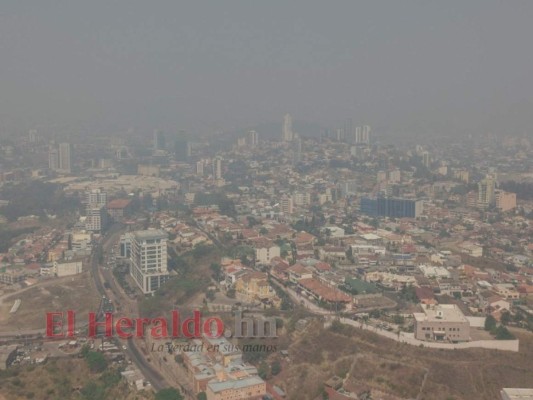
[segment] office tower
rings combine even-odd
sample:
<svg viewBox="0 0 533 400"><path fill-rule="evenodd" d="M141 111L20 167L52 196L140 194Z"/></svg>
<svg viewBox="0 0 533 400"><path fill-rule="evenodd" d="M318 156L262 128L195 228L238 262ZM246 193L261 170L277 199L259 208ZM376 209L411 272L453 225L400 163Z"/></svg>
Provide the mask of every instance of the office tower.
<svg viewBox="0 0 533 400"><path fill-rule="evenodd" d="M35 143L39 141L39 139L38 135L37 130L31 129L33 130L29 130L28 135L28 139L30 143Z"/></svg>
<svg viewBox="0 0 533 400"><path fill-rule="evenodd" d="M354 137L355 135L355 143L358 144L362 144L369 145L371 141L371 130L370 126L366 125L362 127L356 127Z"/></svg>
<svg viewBox="0 0 533 400"><path fill-rule="evenodd" d="M258 144L259 143L258 134L255 130L249 130L247 134L247 145L252 148L255 148Z"/></svg>
<svg viewBox="0 0 533 400"><path fill-rule="evenodd" d="M378 217L401 218L415 218L420 216L423 210L423 201L421 200L404 199L400 198L380 197L374 198L362 197L360 203L360 209L361 213L369 216Z"/></svg>
<svg viewBox="0 0 533 400"><path fill-rule="evenodd" d="M362 127L362 142L365 144L369 145L371 141L371 130L370 126L366 125Z"/></svg>
<svg viewBox="0 0 533 400"><path fill-rule="evenodd" d="M59 168L62 172L69 173L71 172L71 147L70 143L60 143L59 146Z"/></svg>
<svg viewBox="0 0 533 400"><path fill-rule="evenodd" d="M134 231L130 237L131 242L130 249L130 274L144 294L151 294L161 287L169 278L167 262L167 234L161 230L145 230L143 231Z"/></svg>
<svg viewBox="0 0 533 400"><path fill-rule="evenodd" d="M295 164L301 162L302 158L302 141L299 137L294 140L293 145L293 161Z"/></svg>
<svg viewBox="0 0 533 400"><path fill-rule="evenodd" d="M101 190L102 189L93 189L86 192L86 199L87 207L102 207L106 206L107 202L107 194L106 192Z"/></svg>
<svg viewBox="0 0 533 400"><path fill-rule="evenodd" d="M176 137L174 141L174 153L176 161L187 161L191 155L191 145L187 139L184 132L180 130L180 133Z"/></svg>
<svg viewBox="0 0 533 400"><path fill-rule="evenodd" d="M353 125L353 122L351 118L349 118L345 120L344 125L344 139L349 142L351 143L355 142L355 133Z"/></svg>
<svg viewBox="0 0 533 400"><path fill-rule="evenodd" d="M287 113L284 117L283 125L282 130L282 141L287 142L288 142L292 141L294 136L292 128L292 119L291 115Z"/></svg>
<svg viewBox="0 0 533 400"><path fill-rule="evenodd" d="M155 151L160 150L165 150L166 148L166 141L165 136L163 132L159 130L154 130L153 137L153 148Z"/></svg>
<svg viewBox="0 0 533 400"><path fill-rule="evenodd" d="M340 182L339 185L340 192L342 197L349 197L357 194L357 184L356 180L345 180L347 181Z"/></svg>
<svg viewBox="0 0 533 400"><path fill-rule="evenodd" d="M495 204L495 189L496 183L495 178L491 175L487 175L483 180L478 183L478 204L480 207L487 208L490 206Z"/></svg>
<svg viewBox="0 0 533 400"><path fill-rule="evenodd" d="M505 212L516 208L516 193L506 192L502 190L495 190L495 202L496 208L502 212Z"/></svg>
<svg viewBox="0 0 533 400"><path fill-rule="evenodd" d="M390 170L388 181L391 183L400 183L401 179L401 172L399 169L395 169L391 171Z"/></svg>
<svg viewBox="0 0 533 400"><path fill-rule="evenodd" d="M57 148L50 148L49 151L49 169L55 171L59 170L59 153Z"/></svg>
<svg viewBox="0 0 533 400"><path fill-rule="evenodd" d="M220 157L215 157L215 158L213 161L213 175L215 179L219 180L223 178L222 173L222 158Z"/></svg>
<svg viewBox="0 0 533 400"><path fill-rule="evenodd" d="M204 174L204 164L203 160L201 160L196 163L196 175L201 176L205 175Z"/></svg>
<svg viewBox="0 0 533 400"><path fill-rule="evenodd" d="M287 196L288 195L284 195L281 199L280 204L280 209L283 214L289 215L293 213L293 202L292 198Z"/></svg>
<svg viewBox="0 0 533 400"><path fill-rule="evenodd" d="M98 207L97 205L92 207L87 207L86 209L85 230L93 232L100 233L104 231L107 225L108 221L108 216L107 211L105 206Z"/></svg>
<svg viewBox="0 0 533 400"><path fill-rule="evenodd" d="M426 151L425 150L422 154L422 163L427 167L425 168L430 168L431 163L431 159L429 153Z"/></svg>
<svg viewBox="0 0 533 400"><path fill-rule="evenodd" d="M107 193L99 189L93 189L86 192L86 212L85 229L94 232L103 232L107 226L108 218L106 206L107 202Z"/></svg>
<svg viewBox="0 0 533 400"><path fill-rule="evenodd" d="M336 141L343 141L344 139L344 133L343 129L339 128L335 130L337 131L336 132L335 137Z"/></svg>
<svg viewBox="0 0 533 400"><path fill-rule="evenodd" d="M292 197L293 205L300 206L309 206L311 203L311 194L308 192L295 192Z"/></svg>

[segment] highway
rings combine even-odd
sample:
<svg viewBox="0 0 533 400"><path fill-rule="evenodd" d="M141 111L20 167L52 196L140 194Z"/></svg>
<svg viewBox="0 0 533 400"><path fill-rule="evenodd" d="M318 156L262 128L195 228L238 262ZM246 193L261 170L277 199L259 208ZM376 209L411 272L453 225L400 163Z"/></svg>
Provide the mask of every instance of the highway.
<svg viewBox="0 0 533 400"><path fill-rule="evenodd" d="M116 306L120 306L122 312L116 315L118 319L122 315L130 318L134 318L138 316L137 308L134 300L129 299L116 284L114 278L109 270L99 270L99 265L97 257L93 255L91 258L91 273L97 289L101 296L106 296L113 301ZM151 384L156 391L170 386L155 368L154 369L139 350L134 340L125 340L117 339L121 346L126 346L126 354ZM115 224L110 229L103 239L101 244L100 244L104 255L108 253L110 248L118 239L124 230L123 226ZM100 272L104 275L107 283L109 284L110 290L106 291L103 284Z"/></svg>

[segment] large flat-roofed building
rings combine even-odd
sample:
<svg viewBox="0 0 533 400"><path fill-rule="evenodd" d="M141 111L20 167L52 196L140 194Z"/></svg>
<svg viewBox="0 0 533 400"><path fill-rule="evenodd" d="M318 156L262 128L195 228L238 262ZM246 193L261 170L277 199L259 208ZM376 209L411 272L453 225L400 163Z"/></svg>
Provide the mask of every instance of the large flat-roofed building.
<svg viewBox="0 0 533 400"><path fill-rule="evenodd" d="M415 338L420 340L431 341L464 342L470 340L470 323L458 307L452 304L443 304L439 305L423 305L423 313L414 313L415 325Z"/></svg>
<svg viewBox="0 0 533 400"><path fill-rule="evenodd" d="M261 399L266 392L266 383L259 376L250 376L239 379L232 379L220 378L212 380L207 384L207 390L206 392L208 400L222 400L255 399Z"/></svg>
<svg viewBox="0 0 533 400"><path fill-rule="evenodd" d="M420 216L423 210L423 201L421 200L386 197L380 197L374 198L362 197L360 203L360 209L361 213L369 216L376 217L405 218L416 218Z"/></svg>
<svg viewBox="0 0 533 400"><path fill-rule="evenodd" d="M115 199L107 203L107 209L108 213L114 221L121 221L130 214L132 201L129 199Z"/></svg>
<svg viewBox="0 0 533 400"><path fill-rule="evenodd" d="M533 400L533 389L529 388L505 388L500 392L501 396L501 400Z"/></svg>
<svg viewBox="0 0 533 400"><path fill-rule="evenodd" d="M162 284L168 280L169 276L167 265L167 239L168 235L162 230L145 230L133 232L131 236L130 273L137 284L144 294L150 294L156 291Z"/></svg>

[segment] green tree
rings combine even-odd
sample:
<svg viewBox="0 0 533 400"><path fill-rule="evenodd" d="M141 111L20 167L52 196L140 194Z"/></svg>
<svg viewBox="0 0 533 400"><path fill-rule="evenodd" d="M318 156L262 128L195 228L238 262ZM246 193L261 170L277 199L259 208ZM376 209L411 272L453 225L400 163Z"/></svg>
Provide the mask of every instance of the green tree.
<svg viewBox="0 0 533 400"><path fill-rule="evenodd" d="M491 332L495 330L496 328L497 323L495 318L491 315L490 315L486 317L486 318L484 326L485 330Z"/></svg>
<svg viewBox="0 0 533 400"><path fill-rule="evenodd" d="M263 361L259 366L258 370L258 374L260 378L265 380L268 378L269 372L269 367L267 363Z"/></svg>
<svg viewBox="0 0 533 400"><path fill-rule="evenodd" d="M199 394L198 392L197 399L200 400L207 400L207 396L205 392L200 392Z"/></svg>
<svg viewBox="0 0 533 400"><path fill-rule="evenodd" d="M509 311L504 311L501 316L501 323L505 326L506 326L511 322L512 318L512 317Z"/></svg>
<svg viewBox="0 0 533 400"><path fill-rule="evenodd" d="M94 372L103 372L107 367L107 361L101 352L91 351L87 354L86 359L88 364L91 371Z"/></svg>
<svg viewBox="0 0 533 400"><path fill-rule="evenodd" d="M271 372L273 376L278 375L281 371L282 370L281 363L277 360L275 360L271 365Z"/></svg>
<svg viewBox="0 0 533 400"><path fill-rule="evenodd" d="M177 389L173 388L165 388L156 393L155 400L183 400L183 397L181 393Z"/></svg>

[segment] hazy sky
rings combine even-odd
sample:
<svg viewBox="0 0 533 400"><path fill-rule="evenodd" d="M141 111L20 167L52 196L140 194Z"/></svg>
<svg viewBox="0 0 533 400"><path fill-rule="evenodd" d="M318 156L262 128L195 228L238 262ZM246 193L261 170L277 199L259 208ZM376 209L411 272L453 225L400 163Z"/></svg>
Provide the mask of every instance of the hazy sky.
<svg viewBox="0 0 533 400"><path fill-rule="evenodd" d="M533 1L476 0L304 1L106 1L0 0L0 125L2 129L60 126L96 126L110 129L134 127L138 129L193 130L227 129L280 120L285 112L293 113L293 118L332 127L341 126L345 117L387 132L487 133L533 133Z"/></svg>

